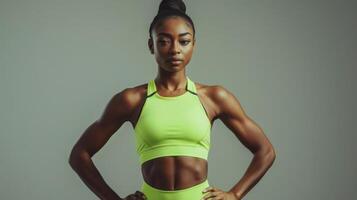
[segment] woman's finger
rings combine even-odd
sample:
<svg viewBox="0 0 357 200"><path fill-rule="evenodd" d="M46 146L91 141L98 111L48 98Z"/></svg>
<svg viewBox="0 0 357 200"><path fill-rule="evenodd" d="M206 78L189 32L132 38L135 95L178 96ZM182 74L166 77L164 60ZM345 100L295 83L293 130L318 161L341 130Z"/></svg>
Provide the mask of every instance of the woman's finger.
<svg viewBox="0 0 357 200"><path fill-rule="evenodd" d="M141 199L146 200L147 198L144 193L140 191L136 191L135 194L137 194Z"/></svg>
<svg viewBox="0 0 357 200"><path fill-rule="evenodd" d="M131 194L126 197L125 200L142 200L142 196L136 193L132 194Z"/></svg>

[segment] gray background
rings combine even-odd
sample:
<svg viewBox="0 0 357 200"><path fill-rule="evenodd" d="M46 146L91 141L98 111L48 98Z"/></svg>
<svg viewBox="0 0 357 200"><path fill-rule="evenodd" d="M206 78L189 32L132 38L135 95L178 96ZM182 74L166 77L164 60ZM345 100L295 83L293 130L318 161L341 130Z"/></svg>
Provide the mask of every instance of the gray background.
<svg viewBox="0 0 357 200"><path fill-rule="evenodd" d="M211 85L221 84L238 98L247 114L260 125L276 149L277 157L272 167L256 186L243 199L266 200L287 199L291 200L310 199L356 199L356 129L355 125L356 101L357 5L356 1L277 0L273 1L229 0L220 1L208 0L186 0L187 12L194 20L197 31L197 44L193 57L186 70L188 76L194 81ZM83 0L0 0L0 87L1 91L0 140L0 199L12 200L65 199L97 199L70 167L67 161L71 148L87 126L100 116L106 104L114 94L126 88L142 84L156 76L157 66L147 47L148 27L157 11L160 0L114 0L109 1ZM93 158L96 165L109 185L123 197L140 188L142 180L138 158L135 149L133 129L127 121ZM252 154L241 144L221 121L217 120L213 126L211 151L209 157L209 180L211 185L227 190L241 178L252 158Z"/></svg>

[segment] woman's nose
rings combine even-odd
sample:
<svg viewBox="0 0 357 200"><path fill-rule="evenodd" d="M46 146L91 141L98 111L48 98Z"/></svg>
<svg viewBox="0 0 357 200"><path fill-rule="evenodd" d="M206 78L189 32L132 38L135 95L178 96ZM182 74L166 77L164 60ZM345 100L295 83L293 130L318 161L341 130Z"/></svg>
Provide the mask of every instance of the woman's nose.
<svg viewBox="0 0 357 200"><path fill-rule="evenodd" d="M175 54L180 53L180 46L178 42L172 42L172 44L170 48L170 53Z"/></svg>

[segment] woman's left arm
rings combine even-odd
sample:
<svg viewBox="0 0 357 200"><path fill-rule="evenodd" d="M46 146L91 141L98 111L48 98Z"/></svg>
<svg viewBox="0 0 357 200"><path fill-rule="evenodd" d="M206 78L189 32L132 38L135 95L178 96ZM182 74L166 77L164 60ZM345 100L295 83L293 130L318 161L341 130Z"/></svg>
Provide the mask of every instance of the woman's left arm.
<svg viewBox="0 0 357 200"><path fill-rule="evenodd" d="M228 191L234 194L238 199L242 199L252 187L254 187L272 165L276 156L274 148L258 124L253 121L244 111L238 99L229 91L221 86L215 86L216 88L215 97L218 113L217 117L230 129L243 145L251 151L254 155L254 156L249 166L241 179Z"/></svg>

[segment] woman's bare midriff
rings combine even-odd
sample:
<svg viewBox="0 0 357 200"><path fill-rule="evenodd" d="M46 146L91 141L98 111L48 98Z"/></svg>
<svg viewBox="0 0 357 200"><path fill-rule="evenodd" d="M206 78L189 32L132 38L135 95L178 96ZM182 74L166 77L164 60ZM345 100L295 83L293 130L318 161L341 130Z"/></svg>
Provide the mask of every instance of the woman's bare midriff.
<svg viewBox="0 0 357 200"><path fill-rule="evenodd" d="M157 158L144 162L141 167L143 178L145 182L155 188L163 190L176 190L185 189L201 183L207 179L208 165L207 161L205 159L187 156L166 156Z"/></svg>

